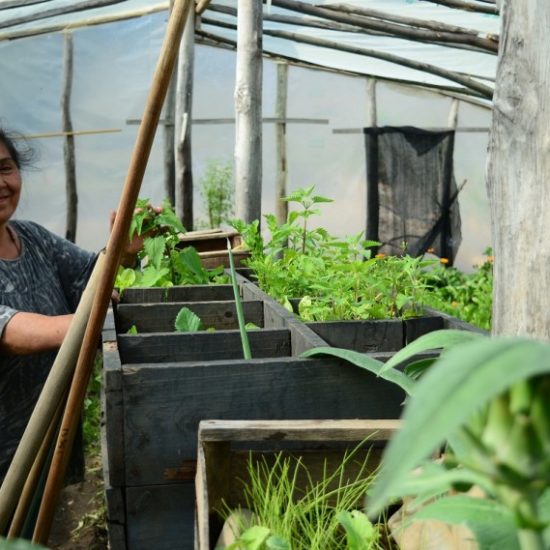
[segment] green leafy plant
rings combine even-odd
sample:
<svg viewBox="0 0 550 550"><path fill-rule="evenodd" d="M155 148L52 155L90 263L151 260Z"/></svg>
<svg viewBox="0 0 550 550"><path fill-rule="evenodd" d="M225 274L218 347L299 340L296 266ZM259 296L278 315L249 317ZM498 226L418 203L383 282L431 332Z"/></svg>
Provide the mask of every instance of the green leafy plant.
<svg viewBox="0 0 550 550"><path fill-rule="evenodd" d="M202 322L200 318L192 311L188 307L184 307L180 309L174 323L175 329L179 332L193 332L201 330L202 326Z"/></svg>
<svg viewBox="0 0 550 550"><path fill-rule="evenodd" d="M355 319L376 319L392 317L406 318L422 314L425 294L428 288L423 278L423 270L436 262L420 258L402 257L386 257L382 254L371 257L371 248L379 246L379 242L365 241L362 237L362 233L342 239L331 236L323 227L312 229L307 225L312 216L320 213L313 205L330 202L328 198L314 195L314 186L296 191L284 200L297 203L301 209L289 213L286 223L279 225L273 215L265 216L270 238L266 243L259 231L259 223L245 224L241 222L234 223L234 227L242 234L246 245L251 251L251 259L247 260L247 265L252 268L261 288L290 309L292 299L301 299L295 310L304 321L348 320Z"/></svg>
<svg viewBox="0 0 550 550"><path fill-rule="evenodd" d="M523 338L489 338L470 333L439 331L420 338L402 350L383 366L352 356L357 364L387 377L399 363L430 349L443 349L442 353L419 380L407 389L410 396L403 417L403 428L390 443L369 500L369 511L375 514L395 498L410 495L416 497L415 506L434 500L419 510L417 519L438 519L452 523L464 523L471 529L484 548L499 545L506 548L543 549L550 545L550 409L550 344ZM425 462L426 458L445 443L446 449L441 463ZM464 492L475 485L483 491L484 499L474 498ZM317 351L311 350L306 355L315 355Z"/></svg>
<svg viewBox="0 0 550 550"><path fill-rule="evenodd" d="M217 228L225 223L229 223L233 214L233 203L234 187L232 181L232 165L228 162L223 162L215 160L208 161L205 173L199 181L199 189L205 205L208 217L208 226L211 228Z"/></svg>
<svg viewBox="0 0 550 550"><path fill-rule="evenodd" d="M193 247L180 248L180 242L179 235L185 230L169 204L166 200L162 208L156 209L152 208L147 199L140 199L132 221L130 232L131 237L136 233L144 237L143 249L138 256L143 267L133 269L120 267L118 271L115 286L122 293L126 288L135 287L168 287L176 285L224 283L228 280L223 271L223 266L213 269L204 269L199 254Z"/></svg>
<svg viewBox="0 0 550 550"><path fill-rule="evenodd" d="M250 456L247 469L250 482L244 485L244 496L247 508L252 512L252 525L242 526L242 532L236 542L226 549L257 549L330 550L334 549L365 550L379 548L380 528L373 525L367 517L356 508L363 500L364 492L368 490L374 474L367 473L368 457L360 460L356 456L362 445L345 454L341 464L331 473L325 463L320 481L314 480L312 475L300 459L278 453L272 465L264 458L256 462ZM301 478L308 480L303 488L297 481ZM352 473L349 469L353 463L358 469ZM223 515L233 513L228 507Z"/></svg>

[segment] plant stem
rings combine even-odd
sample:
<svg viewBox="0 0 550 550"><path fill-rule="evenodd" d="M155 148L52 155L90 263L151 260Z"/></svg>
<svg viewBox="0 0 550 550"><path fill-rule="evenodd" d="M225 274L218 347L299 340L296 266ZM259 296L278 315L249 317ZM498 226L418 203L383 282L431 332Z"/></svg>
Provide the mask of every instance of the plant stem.
<svg viewBox="0 0 550 550"><path fill-rule="evenodd" d="M520 545L521 550L544 550L545 548L544 540L541 531L537 530L529 529L522 529L518 531L518 537Z"/></svg>
<svg viewBox="0 0 550 550"><path fill-rule="evenodd" d="M235 302L238 321L244 358L245 359L252 359L250 348L247 331L246 331L244 315L239 291L236 279L236 274L230 241L227 238L227 246L230 265L231 276Z"/></svg>

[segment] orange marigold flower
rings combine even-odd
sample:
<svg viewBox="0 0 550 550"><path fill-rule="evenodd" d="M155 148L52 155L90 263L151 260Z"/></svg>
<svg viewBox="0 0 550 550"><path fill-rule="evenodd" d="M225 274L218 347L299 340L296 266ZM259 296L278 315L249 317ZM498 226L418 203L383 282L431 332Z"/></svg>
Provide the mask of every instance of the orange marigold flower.
<svg viewBox="0 0 550 550"><path fill-rule="evenodd" d="M489 263L493 263L494 261L494 256L490 255L491 256L487 256L487 260L485 260Z"/></svg>
<svg viewBox="0 0 550 550"><path fill-rule="evenodd" d="M457 307L458 304L457 301L453 301L452 300L451 305L453 308Z"/></svg>
<svg viewBox="0 0 550 550"><path fill-rule="evenodd" d="M434 253L434 249L435 250L433 247L429 247L431 248L428 248L426 252L429 253Z"/></svg>
<svg viewBox="0 0 550 550"><path fill-rule="evenodd" d="M375 255L375 258L380 259L381 259L385 258L385 254L384 253L380 253Z"/></svg>
<svg viewBox="0 0 550 550"><path fill-rule="evenodd" d="M447 264L449 263L449 259L445 258L440 258L439 262L443 264Z"/></svg>

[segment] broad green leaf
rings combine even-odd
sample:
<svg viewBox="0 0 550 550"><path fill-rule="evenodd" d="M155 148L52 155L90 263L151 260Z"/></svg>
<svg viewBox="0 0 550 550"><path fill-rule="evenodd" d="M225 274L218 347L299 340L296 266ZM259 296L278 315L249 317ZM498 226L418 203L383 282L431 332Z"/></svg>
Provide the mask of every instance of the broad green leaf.
<svg viewBox="0 0 550 550"><path fill-rule="evenodd" d="M428 358L426 359L421 359L417 361L407 364L404 370L405 375L414 380L417 380L429 367L433 365L437 358Z"/></svg>
<svg viewBox="0 0 550 550"><path fill-rule="evenodd" d="M175 229L179 233L185 233L185 229L180 220L174 212L166 209L157 216L156 221L157 225L163 225L168 226Z"/></svg>
<svg viewBox="0 0 550 550"><path fill-rule="evenodd" d="M291 546L289 542L282 537L278 535L271 535L266 541L265 545L267 550L291 550Z"/></svg>
<svg viewBox="0 0 550 550"><path fill-rule="evenodd" d="M134 334L132 335L138 334L138 332L137 328L135 324L134 324L128 329L127 334Z"/></svg>
<svg viewBox="0 0 550 550"><path fill-rule="evenodd" d="M179 312L176 318L175 323L175 329L180 332L192 332L199 331L201 327L202 323L200 318L192 311L188 307L183 307Z"/></svg>
<svg viewBox="0 0 550 550"><path fill-rule="evenodd" d="M438 330L422 336L412 342L393 356L389 361L385 363L383 370L392 368L406 360L422 352L441 348L446 349L461 343L484 338L481 334L462 330Z"/></svg>
<svg viewBox="0 0 550 550"><path fill-rule="evenodd" d="M248 330L260 330L260 327L254 323L250 322L249 322L245 324L245 329Z"/></svg>
<svg viewBox="0 0 550 550"><path fill-rule="evenodd" d="M501 339L479 338L448 350L415 386L414 394L403 414L403 426L390 443L385 454L381 469L373 488L369 505L373 513L380 510L390 497L401 492L401 486L409 471L468 420L476 410L480 409L492 398L498 395L518 381L540 374L550 372L550 345L522 338Z"/></svg>
<svg viewBox="0 0 550 550"><path fill-rule="evenodd" d="M397 295L395 302L398 309L403 309L403 308L406 304L412 300L412 298L406 295L400 293L400 294Z"/></svg>
<svg viewBox="0 0 550 550"><path fill-rule="evenodd" d="M336 516L337 521L343 526L346 532L347 546L347 550L368 550L371 546L377 535L377 533L372 524L366 515L358 510L351 511L353 512L343 511L339 512Z"/></svg>
<svg viewBox="0 0 550 550"><path fill-rule="evenodd" d="M166 246L166 242L164 236L158 236L154 237L149 237L144 240L143 249L149 260L149 265L151 265L158 269L160 268Z"/></svg>
<svg viewBox="0 0 550 550"><path fill-rule="evenodd" d="M133 269L120 267L118 271L116 280L114 286L120 290L121 292L125 289L131 287L135 284L136 280L136 273Z"/></svg>
<svg viewBox="0 0 550 550"><path fill-rule="evenodd" d="M473 533L481 549L487 549L520 550L513 514L508 508L493 500L476 498L465 495L456 495L441 498L425 506L413 516L413 520L439 520L452 525L465 524Z"/></svg>
<svg viewBox="0 0 550 550"><path fill-rule="evenodd" d="M161 282L165 278L171 273L168 268L157 269L153 266L147 266L144 270L140 281L140 285L144 287L149 287L162 286Z"/></svg>
<svg viewBox="0 0 550 550"><path fill-rule="evenodd" d="M208 284L209 280L208 275L202 264L199 254L194 247L189 246L184 248L179 254L179 260L184 267L192 274L195 279L193 282L200 284Z"/></svg>
<svg viewBox="0 0 550 550"><path fill-rule="evenodd" d="M386 380L393 382L402 388L408 395L412 394L414 386L414 382L401 372L394 369L387 369L383 370L384 363L374 359L365 354L350 350L330 347L321 347L308 350L301 354L302 357L312 357L326 355L341 358L359 367L367 370Z"/></svg>

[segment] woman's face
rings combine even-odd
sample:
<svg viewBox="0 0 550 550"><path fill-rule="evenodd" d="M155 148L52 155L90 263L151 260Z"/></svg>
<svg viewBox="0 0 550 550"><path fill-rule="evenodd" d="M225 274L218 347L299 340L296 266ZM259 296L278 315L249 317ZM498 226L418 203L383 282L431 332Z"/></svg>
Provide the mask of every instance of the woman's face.
<svg viewBox="0 0 550 550"><path fill-rule="evenodd" d="M21 179L20 172L15 162L12 158L5 145L0 141L0 226L5 225L15 212L19 201L21 188Z"/></svg>

